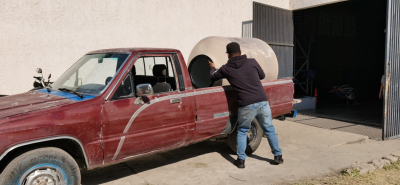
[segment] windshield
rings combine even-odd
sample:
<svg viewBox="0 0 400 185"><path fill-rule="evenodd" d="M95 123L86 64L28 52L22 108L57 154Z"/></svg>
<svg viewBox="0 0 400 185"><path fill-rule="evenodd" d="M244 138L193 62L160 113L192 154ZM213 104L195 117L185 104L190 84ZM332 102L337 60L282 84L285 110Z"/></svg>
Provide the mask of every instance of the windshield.
<svg viewBox="0 0 400 185"><path fill-rule="evenodd" d="M81 93L86 94L97 94L101 93L114 76L119 69L125 61L130 54L103 53L105 54L89 54L84 56L77 62L55 81L52 85L52 90L57 90L60 88L64 88Z"/></svg>

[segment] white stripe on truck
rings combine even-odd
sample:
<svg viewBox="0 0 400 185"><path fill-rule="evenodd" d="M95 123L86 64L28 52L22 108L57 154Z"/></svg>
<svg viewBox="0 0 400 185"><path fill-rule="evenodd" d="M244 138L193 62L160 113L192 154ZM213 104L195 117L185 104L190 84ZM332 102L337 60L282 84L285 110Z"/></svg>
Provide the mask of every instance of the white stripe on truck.
<svg viewBox="0 0 400 185"><path fill-rule="evenodd" d="M232 90L232 88L230 87L222 87L218 88L209 90L201 90L201 89L198 91L194 90L194 92L178 94L166 96L160 98L156 98L152 100L151 100L149 104L147 103L144 104L138 109L135 112L131 117L124 130L123 133L127 133L131 126L134 121L139 114L147 108L155 103L167 100L180 98L184 97L188 97L213 93L227 91ZM263 82L262 85L264 86L268 86L282 84L291 83L294 81L290 80L282 80L284 81L267 82ZM125 139L125 136L122 136L119 143L117 150L112 160L116 159L119 153L119 151Z"/></svg>

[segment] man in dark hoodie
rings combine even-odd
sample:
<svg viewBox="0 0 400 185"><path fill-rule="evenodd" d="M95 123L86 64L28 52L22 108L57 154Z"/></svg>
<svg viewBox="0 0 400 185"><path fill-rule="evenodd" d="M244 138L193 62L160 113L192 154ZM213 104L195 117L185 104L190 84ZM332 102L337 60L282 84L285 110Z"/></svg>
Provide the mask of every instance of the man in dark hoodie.
<svg viewBox="0 0 400 185"><path fill-rule="evenodd" d="M266 135L274 157L273 164L282 164L283 162L281 149L279 147L279 142L272 121L271 109L270 108L267 97L262 84L260 81L265 78L265 73L255 59L250 59L245 55L241 55L239 43L233 42L226 46L228 57L229 58L228 63L217 70L215 69L215 65L209 60L211 81L216 81L225 78L228 80L236 94L239 108L238 115L237 153L238 157L234 164L239 168L244 168L246 156L245 151L247 144L247 133L250 129L252 121L255 117Z"/></svg>

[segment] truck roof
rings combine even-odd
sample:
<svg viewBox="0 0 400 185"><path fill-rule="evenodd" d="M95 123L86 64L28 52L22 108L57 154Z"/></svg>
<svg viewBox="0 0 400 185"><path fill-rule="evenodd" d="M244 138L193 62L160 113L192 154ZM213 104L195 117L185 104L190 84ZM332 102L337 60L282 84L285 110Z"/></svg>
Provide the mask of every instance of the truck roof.
<svg viewBox="0 0 400 185"><path fill-rule="evenodd" d="M137 52L178 52L180 51L176 49L166 48L112 48L108 49L102 49L89 52L87 54L102 53L119 52L117 53L122 52L134 53Z"/></svg>

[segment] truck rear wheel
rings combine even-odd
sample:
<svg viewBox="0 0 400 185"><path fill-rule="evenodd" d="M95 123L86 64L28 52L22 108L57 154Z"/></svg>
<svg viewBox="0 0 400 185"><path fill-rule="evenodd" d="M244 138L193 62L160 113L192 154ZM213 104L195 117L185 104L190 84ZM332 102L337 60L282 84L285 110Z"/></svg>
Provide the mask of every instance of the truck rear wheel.
<svg viewBox="0 0 400 185"><path fill-rule="evenodd" d="M263 131L256 119L254 119L251 124L251 126L248 132L246 152L246 154L251 154L256 151L260 144L263 136ZM230 134L228 136L228 143L231 149L236 153L237 151L237 126L236 126L234 131Z"/></svg>
<svg viewBox="0 0 400 185"><path fill-rule="evenodd" d="M37 149L24 153L11 161L0 176L0 185L48 185L76 185L81 183L81 180L79 168L75 160L66 152L57 148L49 147L47 148L43 148Z"/></svg>

